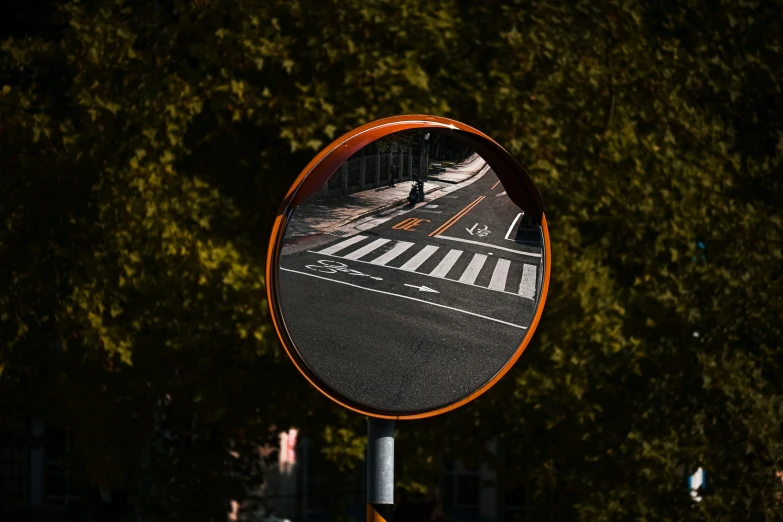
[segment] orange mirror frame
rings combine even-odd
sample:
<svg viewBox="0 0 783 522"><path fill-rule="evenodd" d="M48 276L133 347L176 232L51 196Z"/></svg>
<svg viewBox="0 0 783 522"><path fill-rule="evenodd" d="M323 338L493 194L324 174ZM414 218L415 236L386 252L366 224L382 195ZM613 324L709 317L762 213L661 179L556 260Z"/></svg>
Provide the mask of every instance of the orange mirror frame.
<svg viewBox="0 0 783 522"><path fill-rule="evenodd" d="M551 258L548 229L544 212L543 201L531 178L520 164L504 149L487 135L465 124L446 118L427 115L406 115L380 119L366 124L345 134L323 149L303 170L286 193L274 222L269 241L266 269L266 287L270 313L277 334L286 352L298 370L315 388L341 406L364 415L379 418L401 420L424 418L442 414L457 408L480 396L500 380L516 362L532 338L541 316L547 296L550 276ZM511 200L535 219L542 228L545 252L545 270L539 305L532 322L522 342L509 360L491 379L476 390L454 403L434 410L411 414L391 414L370 410L363 406L355 404L333 392L309 370L299 354L285 326L278 300L278 272L280 251L287 223L294 209L325 184L343 163L363 147L390 134L411 129L436 130L470 146L482 157L499 178Z"/></svg>

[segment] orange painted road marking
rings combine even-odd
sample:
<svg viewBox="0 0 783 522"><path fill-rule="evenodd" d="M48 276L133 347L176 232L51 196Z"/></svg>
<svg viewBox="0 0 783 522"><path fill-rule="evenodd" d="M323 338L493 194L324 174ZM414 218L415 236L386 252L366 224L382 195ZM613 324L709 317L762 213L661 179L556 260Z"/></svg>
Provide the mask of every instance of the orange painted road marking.
<svg viewBox="0 0 783 522"><path fill-rule="evenodd" d="M414 227L415 227L424 222L430 222L430 220L415 218L408 218L397 224L392 227L393 229L411 231L415 231Z"/></svg>
<svg viewBox="0 0 783 522"><path fill-rule="evenodd" d="M496 186L500 183L500 180L498 180L491 188L490 190L494 190Z"/></svg>
<svg viewBox="0 0 783 522"><path fill-rule="evenodd" d="M479 197L455 215L444 223L438 228L436 230L429 234L430 237L439 235L443 233L461 218L465 215L481 201L486 197L484 196L479 196Z"/></svg>

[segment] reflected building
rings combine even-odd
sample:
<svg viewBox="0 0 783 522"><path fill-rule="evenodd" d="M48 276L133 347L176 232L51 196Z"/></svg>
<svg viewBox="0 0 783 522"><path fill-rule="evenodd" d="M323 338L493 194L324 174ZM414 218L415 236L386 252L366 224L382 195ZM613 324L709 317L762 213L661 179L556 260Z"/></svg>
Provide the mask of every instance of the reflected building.
<svg viewBox="0 0 783 522"><path fill-rule="evenodd" d="M376 141L365 146L348 159L320 190L312 197L310 201L321 201L354 193L389 186L390 182L399 183L413 180L418 177L426 181L435 178L446 170L462 163L473 154L470 148L441 134L418 131L398 133Z"/></svg>

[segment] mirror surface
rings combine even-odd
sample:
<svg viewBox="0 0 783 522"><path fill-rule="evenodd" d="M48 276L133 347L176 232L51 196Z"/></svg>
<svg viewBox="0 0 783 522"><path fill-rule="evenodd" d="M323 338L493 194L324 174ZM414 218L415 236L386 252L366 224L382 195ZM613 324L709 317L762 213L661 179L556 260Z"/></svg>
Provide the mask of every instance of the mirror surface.
<svg viewBox="0 0 783 522"><path fill-rule="evenodd" d="M341 396L373 410L401 414L431 411L451 405L482 387L502 369L519 349L538 308L544 275L545 251L540 223L534 223L507 195L503 185L483 158L451 136L431 129L396 132L368 145L348 159L319 190L291 212L279 259L278 296L284 324L302 361L319 380Z"/></svg>

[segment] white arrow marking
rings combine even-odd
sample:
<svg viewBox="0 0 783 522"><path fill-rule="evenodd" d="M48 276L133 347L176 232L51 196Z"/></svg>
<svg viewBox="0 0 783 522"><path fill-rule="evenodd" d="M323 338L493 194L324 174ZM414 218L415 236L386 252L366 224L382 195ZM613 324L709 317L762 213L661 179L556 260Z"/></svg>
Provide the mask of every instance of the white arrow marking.
<svg viewBox="0 0 783 522"><path fill-rule="evenodd" d="M439 291L435 290L423 285L421 286L412 285L408 284L403 285L419 289L421 291L427 292L440 293Z"/></svg>
<svg viewBox="0 0 783 522"><path fill-rule="evenodd" d="M345 285L368 291L402 298L423 303L427 305L443 308L492 321L521 329L527 329L527 326L518 325L487 316L482 315L472 312L451 307L437 303L415 298L414 297L382 291L361 286L316 275L311 273L307 273L282 267L280 267L280 270L299 274L320 279L334 283ZM453 130L458 130L455 126ZM429 124L432 122L426 122Z"/></svg>
<svg viewBox="0 0 783 522"><path fill-rule="evenodd" d="M474 226L469 229L466 228L465 230L468 231L469 234L474 235L473 232L473 231L478 225L478 223L477 222Z"/></svg>

